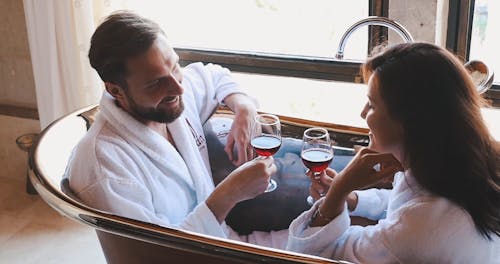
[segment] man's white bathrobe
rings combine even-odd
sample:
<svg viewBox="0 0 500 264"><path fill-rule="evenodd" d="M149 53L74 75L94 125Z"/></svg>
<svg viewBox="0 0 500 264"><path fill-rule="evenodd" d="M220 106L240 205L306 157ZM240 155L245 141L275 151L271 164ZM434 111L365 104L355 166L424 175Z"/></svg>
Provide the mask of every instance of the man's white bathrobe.
<svg viewBox="0 0 500 264"><path fill-rule="evenodd" d="M372 189L358 192L358 205L350 215L362 216L375 220L381 219L376 225L364 227L358 226L350 226L350 221L347 209L328 224L322 227L309 227L311 217L324 198L317 201L313 207L293 221L290 226L290 235L287 249L299 252L322 256L329 258L346 260L358 263L500 263L500 238L495 236L493 241L488 241L478 233L470 216L466 211L444 198L431 195L420 187L414 178L399 171L394 178L394 188L390 190L382 190Z"/></svg>
<svg viewBox="0 0 500 264"><path fill-rule="evenodd" d="M240 92L237 85L232 79L228 70L217 65L196 63L184 68L183 86L185 90L183 97L185 109L181 116L167 126L174 140L177 149L160 135L136 120L116 105L114 99L105 91L100 102L100 111L89 131L73 151L65 176L69 178L70 189L83 201L90 206L107 212L164 226L178 228L224 238L229 238L261 245L283 248L286 242L287 230L269 233L255 232L248 236L239 236L224 223L221 226L204 202L214 188L202 125L227 95Z"/></svg>

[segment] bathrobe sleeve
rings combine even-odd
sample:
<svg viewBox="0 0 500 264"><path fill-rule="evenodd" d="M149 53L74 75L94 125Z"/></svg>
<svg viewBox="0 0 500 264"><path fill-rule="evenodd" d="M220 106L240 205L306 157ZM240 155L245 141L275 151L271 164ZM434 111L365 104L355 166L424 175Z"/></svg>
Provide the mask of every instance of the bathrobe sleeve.
<svg viewBox="0 0 500 264"><path fill-rule="evenodd" d="M374 188L366 190L355 191L358 197L358 202L356 208L349 214L352 216L358 216L367 218L376 221L385 218L388 206L389 196L392 190L386 189L379 189Z"/></svg>
<svg viewBox="0 0 500 264"><path fill-rule="evenodd" d="M226 234L229 239L237 240L257 245L275 248L278 249L285 249L286 247L289 232L288 229L284 230L272 231L269 232L255 231L248 235L240 235L235 231L228 226L224 224L226 227Z"/></svg>
<svg viewBox="0 0 500 264"><path fill-rule="evenodd" d="M187 209L172 208L172 214L180 214L184 219L182 222L173 224L169 215L157 213L153 201L154 198L147 183L142 176L144 172L137 158L133 159L130 155L131 152L126 150L123 145L118 142L111 142L101 141L95 151L95 155L99 158L94 161L96 165L92 172L98 176L99 180L77 193L77 196L88 204L91 204L94 208L129 218L172 228L176 228L221 237L225 237L226 231L218 222L205 203L201 203L194 208L190 213Z"/></svg>
<svg viewBox="0 0 500 264"><path fill-rule="evenodd" d="M399 263L398 259L394 256L386 245L386 235L394 231L394 223L382 220L378 225L365 227L357 226L350 226L350 219L347 210L347 205L342 213L325 226L319 227L309 227L312 216L322 202L322 198L309 210L303 213L290 224L288 243L286 248L293 251L320 256L327 258L347 260L356 263Z"/></svg>
<svg viewBox="0 0 500 264"><path fill-rule="evenodd" d="M215 110L223 101L228 95L235 93L242 93L239 88L239 85L233 79L229 70L219 65L211 64L204 65L200 62L189 65L185 67L183 72L184 76L183 84L186 90L185 92L185 96L192 96L191 100L193 101L201 120L202 124L205 123Z"/></svg>

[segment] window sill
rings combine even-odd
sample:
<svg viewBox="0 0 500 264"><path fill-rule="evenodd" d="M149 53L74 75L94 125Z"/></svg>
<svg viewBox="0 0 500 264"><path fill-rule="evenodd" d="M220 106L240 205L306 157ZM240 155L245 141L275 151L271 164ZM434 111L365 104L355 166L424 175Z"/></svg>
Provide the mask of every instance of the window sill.
<svg viewBox="0 0 500 264"><path fill-rule="evenodd" d="M319 122L335 124L339 124L350 127L365 129L367 128L365 121L360 117L360 113L366 101L366 85L353 83L330 81L315 80L290 77L282 77L251 74L246 74L234 73L235 78L241 85L244 92L257 99L259 103L259 111L268 112L291 117Z"/></svg>
<svg viewBox="0 0 500 264"><path fill-rule="evenodd" d="M368 129L365 121L360 116L361 111L366 101L367 85L352 83L329 81L315 80L300 78L241 73L234 72L234 77L240 84L244 92L258 100L259 104L259 111L274 113L274 114L323 123L339 125L343 127L353 128L353 131L363 131ZM500 141L500 109L494 108L482 108L483 116L494 138Z"/></svg>

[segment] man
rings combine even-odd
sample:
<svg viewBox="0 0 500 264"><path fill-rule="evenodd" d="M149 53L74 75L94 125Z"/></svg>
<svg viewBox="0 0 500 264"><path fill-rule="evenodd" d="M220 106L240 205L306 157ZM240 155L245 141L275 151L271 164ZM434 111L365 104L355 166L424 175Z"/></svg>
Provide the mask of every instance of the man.
<svg viewBox="0 0 500 264"><path fill-rule="evenodd" d="M249 157L249 129L257 112L253 100L240 92L237 85L231 78L228 70L217 65L196 63L181 69L178 56L168 43L165 34L156 23L128 12L119 12L109 16L96 30L92 37L89 55L90 63L105 83L106 88L100 103L100 111L89 131L73 152L66 173L71 188L79 198L92 207L127 217L166 226L179 228L216 236L233 238L258 244L283 248L286 241L286 231L268 233L256 232L248 236L239 236L223 223L227 214L238 202L255 197L265 191L270 175L277 171L272 158L251 160L240 166L215 188L211 176L207 150L202 126L220 103L225 103L236 114L228 141L227 153L231 159L233 146L237 148L238 159L233 162L240 164Z"/></svg>

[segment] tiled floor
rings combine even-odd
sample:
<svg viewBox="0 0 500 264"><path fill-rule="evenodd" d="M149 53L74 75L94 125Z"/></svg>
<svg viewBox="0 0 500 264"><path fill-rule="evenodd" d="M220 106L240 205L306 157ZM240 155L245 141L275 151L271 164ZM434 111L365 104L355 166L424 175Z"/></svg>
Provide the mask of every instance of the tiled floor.
<svg viewBox="0 0 500 264"><path fill-rule="evenodd" d="M39 121L26 119L0 115L0 259L0 263L27 263L106 263L95 233L93 229L62 216L50 207L37 195L27 195L25 186L26 182L27 154L17 147L15 140L20 135L39 131Z"/></svg>

